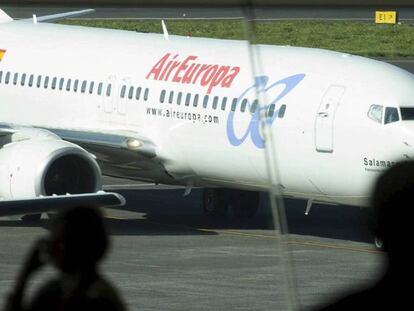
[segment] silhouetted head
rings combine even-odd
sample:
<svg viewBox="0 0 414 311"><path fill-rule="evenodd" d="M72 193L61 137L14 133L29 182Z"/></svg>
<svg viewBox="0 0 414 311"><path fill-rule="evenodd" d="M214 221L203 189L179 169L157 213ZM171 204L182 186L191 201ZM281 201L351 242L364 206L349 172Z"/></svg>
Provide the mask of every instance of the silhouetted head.
<svg viewBox="0 0 414 311"><path fill-rule="evenodd" d="M414 221L413 217L414 213L413 205L414 195L414 162L402 162L391 168L379 177L373 195L372 202L376 216L376 235L381 238L384 244L384 249L388 254L390 260L390 264L396 265L413 257L408 255L412 240L411 233L412 233L411 226Z"/></svg>
<svg viewBox="0 0 414 311"><path fill-rule="evenodd" d="M98 208L80 206L78 207L66 209L57 214L52 223L51 234L51 256L54 263L58 268L67 273L84 272L94 270L99 261L103 258L108 246L108 238L102 215Z"/></svg>

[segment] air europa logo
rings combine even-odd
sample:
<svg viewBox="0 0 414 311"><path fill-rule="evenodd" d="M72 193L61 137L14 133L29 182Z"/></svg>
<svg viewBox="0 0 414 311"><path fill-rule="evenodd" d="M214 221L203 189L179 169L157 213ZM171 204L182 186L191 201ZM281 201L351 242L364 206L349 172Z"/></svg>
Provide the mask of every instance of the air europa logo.
<svg viewBox="0 0 414 311"><path fill-rule="evenodd" d="M155 64L145 78L149 79L153 78L154 80L180 83L185 84L199 84L204 87L207 87L207 94L210 94L214 87L229 88L240 71L240 67L234 66L235 67L215 64L205 64L197 62L198 56L189 56L180 61L179 54L172 55L171 53L167 53Z"/></svg>

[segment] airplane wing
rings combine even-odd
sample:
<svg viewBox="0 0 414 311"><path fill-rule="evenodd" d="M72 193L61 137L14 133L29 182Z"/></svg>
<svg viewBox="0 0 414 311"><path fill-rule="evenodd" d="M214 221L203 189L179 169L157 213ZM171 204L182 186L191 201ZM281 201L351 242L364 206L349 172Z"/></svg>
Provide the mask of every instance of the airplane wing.
<svg viewBox="0 0 414 311"><path fill-rule="evenodd" d="M0 200L0 217L6 216L23 215L37 214L45 212L57 211L63 208L78 206L112 207L121 206L125 205L125 200L122 195L115 193L107 193L102 191L97 193L72 195L66 195L43 197L39 197L27 199L13 200Z"/></svg>
<svg viewBox="0 0 414 311"><path fill-rule="evenodd" d="M69 12L56 14L43 16L31 18L29 19L24 19L24 21L28 21L45 22L49 22L63 19L68 18L78 17L84 15L93 13L96 11L93 9L86 9L84 10L75 11Z"/></svg>

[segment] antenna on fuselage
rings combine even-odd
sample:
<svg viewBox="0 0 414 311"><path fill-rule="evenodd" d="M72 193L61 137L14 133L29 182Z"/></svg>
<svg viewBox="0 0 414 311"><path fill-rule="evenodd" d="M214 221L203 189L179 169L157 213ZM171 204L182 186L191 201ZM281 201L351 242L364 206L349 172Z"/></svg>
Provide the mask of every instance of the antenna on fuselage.
<svg viewBox="0 0 414 311"><path fill-rule="evenodd" d="M165 23L164 20L161 20L162 27L165 40L169 40L169 36L167 28Z"/></svg>

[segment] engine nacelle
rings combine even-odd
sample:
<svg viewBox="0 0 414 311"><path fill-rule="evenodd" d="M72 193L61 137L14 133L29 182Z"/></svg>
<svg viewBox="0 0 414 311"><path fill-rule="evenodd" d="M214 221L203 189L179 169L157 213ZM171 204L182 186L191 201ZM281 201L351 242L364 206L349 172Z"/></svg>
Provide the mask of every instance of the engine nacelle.
<svg viewBox="0 0 414 311"><path fill-rule="evenodd" d="M99 167L94 158L86 151L77 145L58 139L31 139L8 144L3 147L0 151L0 198L7 199L20 199L31 198L39 196L49 196L55 194L60 195L70 193L70 194L91 193L101 190L101 172Z"/></svg>

